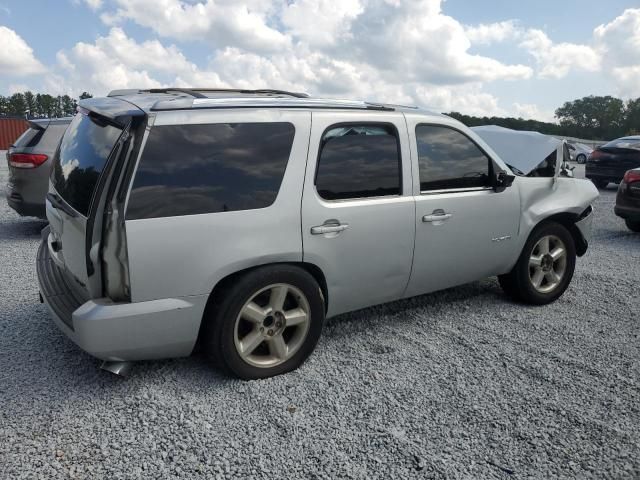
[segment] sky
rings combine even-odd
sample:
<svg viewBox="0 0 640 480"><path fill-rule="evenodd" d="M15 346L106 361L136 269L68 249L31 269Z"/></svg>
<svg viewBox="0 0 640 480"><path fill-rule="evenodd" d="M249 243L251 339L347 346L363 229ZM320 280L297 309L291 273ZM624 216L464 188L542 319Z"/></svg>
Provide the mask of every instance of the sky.
<svg viewBox="0 0 640 480"><path fill-rule="evenodd" d="M359 99L418 105L442 112L456 111L472 115L516 116L553 122L555 109L564 103L588 95L613 95L626 99L640 97L640 0L538 0L531 2L508 0L39 0L0 0L0 94L5 95L24 90L77 96L85 90L97 96L119 88L188 87L272 88L307 92L315 96Z"/></svg>

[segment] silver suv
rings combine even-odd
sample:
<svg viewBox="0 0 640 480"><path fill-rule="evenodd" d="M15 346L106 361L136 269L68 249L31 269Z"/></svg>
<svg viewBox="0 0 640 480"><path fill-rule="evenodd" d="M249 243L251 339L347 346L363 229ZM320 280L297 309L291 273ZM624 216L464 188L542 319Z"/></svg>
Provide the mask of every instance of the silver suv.
<svg viewBox="0 0 640 480"><path fill-rule="evenodd" d="M527 177L499 157L480 136L449 117L410 107L311 98L306 95L272 90L204 90L166 89L114 91L108 97L84 100L64 136L52 170L46 208L50 226L44 229L37 262L41 295L59 328L85 351L107 362L106 366L117 373L131 361L190 355L197 343L224 369L244 379L268 377L295 369L311 354L320 336L325 317L438 290L497 275L505 292L519 301L540 305L554 301L565 291L573 275L576 257L585 254L590 233L591 205L598 193L590 182L561 176L558 162L546 160L541 170Z"/></svg>

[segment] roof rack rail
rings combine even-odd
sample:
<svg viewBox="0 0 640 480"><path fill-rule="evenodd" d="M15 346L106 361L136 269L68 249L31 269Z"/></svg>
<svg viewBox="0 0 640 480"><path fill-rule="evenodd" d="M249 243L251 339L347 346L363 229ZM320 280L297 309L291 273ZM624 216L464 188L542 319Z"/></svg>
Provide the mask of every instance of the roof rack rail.
<svg viewBox="0 0 640 480"><path fill-rule="evenodd" d="M243 89L221 88L180 88L169 87L165 88L141 89L123 89L110 91L107 96L111 97L116 96L128 95L140 93L164 93L177 92L187 94L195 98L209 98L201 92L206 92L250 94L283 95L299 98L308 98L310 94L299 92L293 92L275 89Z"/></svg>

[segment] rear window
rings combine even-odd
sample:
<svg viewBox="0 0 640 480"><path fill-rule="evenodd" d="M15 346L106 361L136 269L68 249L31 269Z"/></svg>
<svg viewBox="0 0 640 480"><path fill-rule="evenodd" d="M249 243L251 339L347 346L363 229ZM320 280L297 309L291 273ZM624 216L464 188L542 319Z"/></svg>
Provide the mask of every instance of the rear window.
<svg viewBox="0 0 640 480"><path fill-rule="evenodd" d="M294 139L295 129L292 124L284 122L268 123L236 123L156 126L151 130L136 172L127 209L127 219L139 219L256 209L270 206L276 199L286 168Z"/></svg>
<svg viewBox="0 0 640 480"><path fill-rule="evenodd" d="M69 124L64 124L56 123L48 126L43 135L37 146L44 149L51 150L55 150L57 147L65 131Z"/></svg>
<svg viewBox="0 0 640 480"><path fill-rule="evenodd" d="M24 133L17 138L13 144L13 146L21 148L32 147L36 145L44 133L44 129L28 128Z"/></svg>
<svg viewBox="0 0 640 480"><path fill-rule="evenodd" d="M90 205L99 177L116 142L123 131L94 117L79 112L71 122L62 139L59 151L52 170L51 179L56 191L67 203L84 216L88 215Z"/></svg>
<svg viewBox="0 0 640 480"><path fill-rule="evenodd" d="M640 138L636 138L632 139L628 138L622 138L620 139L614 140L602 146L601 148L612 148L629 149L640 150Z"/></svg>

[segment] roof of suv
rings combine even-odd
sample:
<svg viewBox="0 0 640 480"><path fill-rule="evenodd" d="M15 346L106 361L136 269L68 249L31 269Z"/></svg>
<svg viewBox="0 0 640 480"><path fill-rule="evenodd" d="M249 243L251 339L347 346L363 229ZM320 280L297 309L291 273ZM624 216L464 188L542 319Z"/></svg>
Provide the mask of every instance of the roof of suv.
<svg viewBox="0 0 640 480"><path fill-rule="evenodd" d="M304 93L265 89L256 90L236 89L208 89L164 88L144 90L138 89L116 90L109 93L108 97L117 97L130 103L146 112L155 111L194 109L238 108L292 108L315 109L337 109L383 111L419 111L423 113L440 116L441 114L421 109L417 107L360 101L317 98L312 97Z"/></svg>

